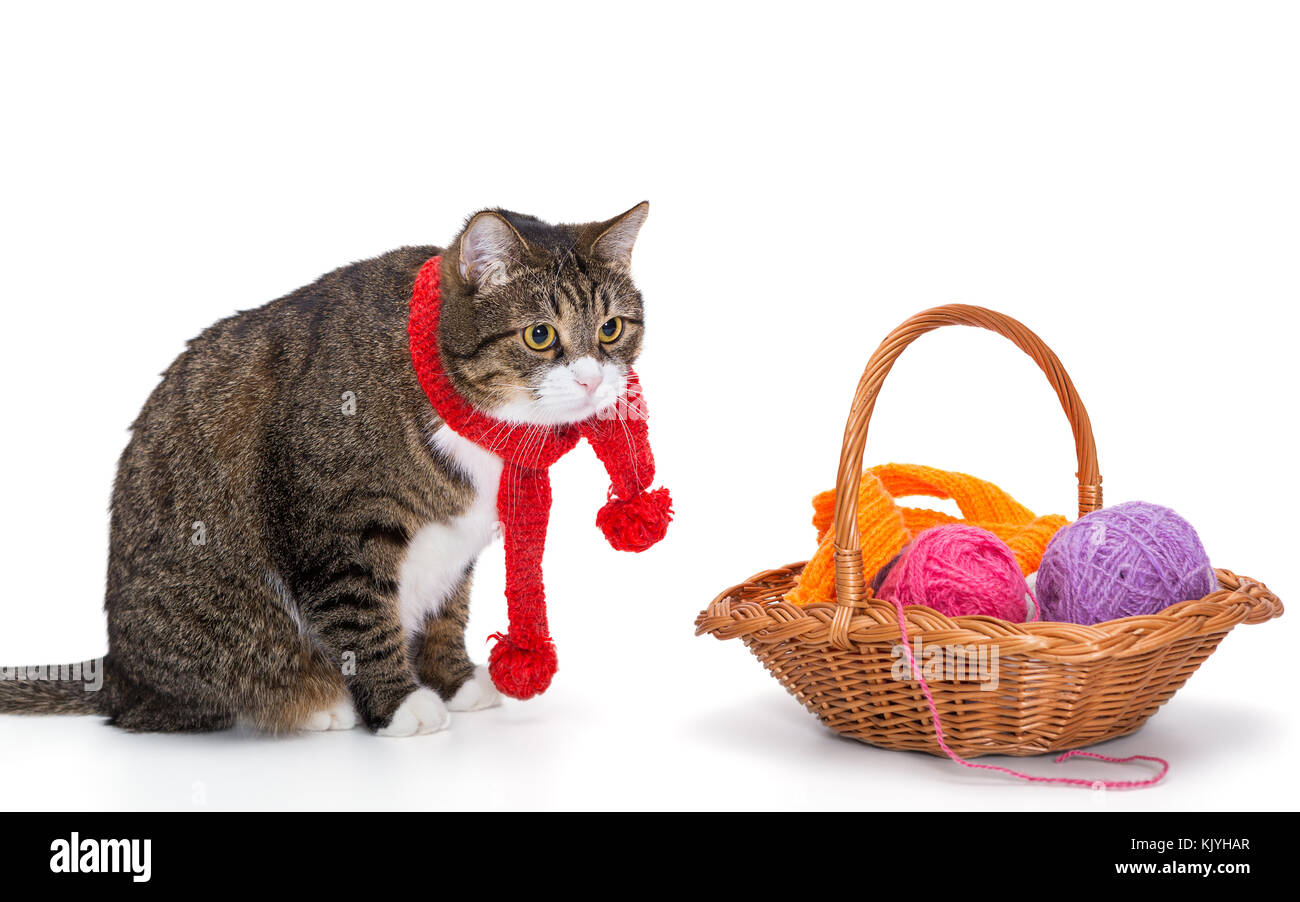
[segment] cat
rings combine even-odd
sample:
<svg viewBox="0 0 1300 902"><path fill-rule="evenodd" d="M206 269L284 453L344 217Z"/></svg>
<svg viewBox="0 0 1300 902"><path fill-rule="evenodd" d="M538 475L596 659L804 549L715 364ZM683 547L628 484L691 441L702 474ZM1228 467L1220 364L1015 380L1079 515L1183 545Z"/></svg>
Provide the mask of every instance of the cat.
<svg viewBox="0 0 1300 902"><path fill-rule="evenodd" d="M11 668L0 682L0 712L98 714L131 731L208 731L243 725L274 732L365 728L381 736L406 736L442 730L453 712L479 710L501 702L485 668L470 661L464 642L474 561L498 531L496 497L503 460L442 424L413 370L407 323L414 281L424 262L440 255L442 306L436 341L453 386L477 410L528 427L577 423L609 410L622 395L644 335L643 300L630 275L631 250L650 208L643 202L610 221L555 226L528 215L493 208L472 214L449 247L407 247L335 270L285 297L221 320L199 335L167 369L134 424L113 487L106 599L109 650L103 660L75 666L103 683L98 692L73 679L45 679Z"/></svg>

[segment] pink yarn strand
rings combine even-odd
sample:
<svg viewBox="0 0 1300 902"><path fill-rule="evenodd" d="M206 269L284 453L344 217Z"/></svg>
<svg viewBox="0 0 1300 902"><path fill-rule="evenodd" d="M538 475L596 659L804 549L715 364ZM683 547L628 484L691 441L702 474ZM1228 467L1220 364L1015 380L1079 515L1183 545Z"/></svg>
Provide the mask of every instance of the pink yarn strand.
<svg viewBox="0 0 1300 902"><path fill-rule="evenodd" d="M970 762L956 754L946 743L943 736L941 721L933 696L927 682L916 664L907 630L902 603L894 601L904 649L908 659L910 671L922 690L931 714L937 742L940 748L952 761L969 768L996 771L1024 780L1037 783L1050 783L1091 788L1101 787L1117 790L1144 788L1160 782L1168 773L1169 765L1165 759L1153 756L1137 755L1119 758L1078 749L1062 753L1054 761L1059 764L1074 756L1082 756L1113 763L1123 764L1138 761L1148 761L1160 764L1160 773L1147 779L1138 781L1087 780L1078 778L1037 776L994 765Z"/></svg>

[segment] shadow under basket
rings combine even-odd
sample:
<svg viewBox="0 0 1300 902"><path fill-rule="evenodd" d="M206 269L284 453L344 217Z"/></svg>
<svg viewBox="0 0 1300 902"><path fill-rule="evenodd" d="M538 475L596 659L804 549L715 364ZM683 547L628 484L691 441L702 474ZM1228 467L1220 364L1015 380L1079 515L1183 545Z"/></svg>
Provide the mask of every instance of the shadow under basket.
<svg viewBox="0 0 1300 902"><path fill-rule="evenodd" d="M1057 622L1013 623L983 616L948 617L922 605L904 609L908 635L913 646L950 652L931 659L917 654L917 664L933 695L947 745L963 758L992 754L1026 756L1075 749L1134 732L1180 688L1236 624L1263 622L1283 614L1283 605L1264 585L1226 570L1216 570L1220 589L1201 599L1180 602L1156 614L1083 625ZM983 327L1008 337L1036 361L1056 390L1074 431L1079 462L1079 515L1101 508L1100 477L1090 422L1070 380L1054 354L1034 334L1015 320L984 308L952 305L918 313L889 335L874 354L861 381L846 428L837 481L835 520L836 603L799 606L782 600L795 585L803 563L765 571L721 593L696 619L696 634L741 640L780 683L835 732L882 748L925 751L941 756L930 711L919 683L910 678L895 605L872 596L863 572L857 525L857 489L868 422L880 387L898 354L918 336L946 324Z"/></svg>

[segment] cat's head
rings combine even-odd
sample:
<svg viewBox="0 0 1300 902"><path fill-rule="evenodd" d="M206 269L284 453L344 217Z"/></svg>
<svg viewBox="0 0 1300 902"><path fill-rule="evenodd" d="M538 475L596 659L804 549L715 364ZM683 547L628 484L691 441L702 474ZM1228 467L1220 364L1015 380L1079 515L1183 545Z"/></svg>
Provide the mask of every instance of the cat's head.
<svg viewBox="0 0 1300 902"><path fill-rule="evenodd" d="M640 350L643 334L642 297L629 276L632 247L650 206L644 202L611 220L581 225L551 225L536 218L499 209L474 213L444 255L442 267L442 306L438 338L443 365L457 391L474 406L495 418L518 423L561 425L582 421L613 407L623 393L628 369Z"/></svg>

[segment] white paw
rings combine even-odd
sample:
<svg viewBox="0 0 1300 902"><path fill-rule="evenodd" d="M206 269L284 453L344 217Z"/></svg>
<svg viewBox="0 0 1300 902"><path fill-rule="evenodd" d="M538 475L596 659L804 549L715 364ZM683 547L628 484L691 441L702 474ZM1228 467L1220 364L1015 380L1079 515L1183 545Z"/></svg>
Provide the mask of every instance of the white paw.
<svg viewBox="0 0 1300 902"><path fill-rule="evenodd" d="M447 707L452 711L463 712L481 710L499 705L503 702L501 695L492 682L487 668L481 665L475 667L473 675L462 685L447 703Z"/></svg>
<svg viewBox="0 0 1300 902"><path fill-rule="evenodd" d="M398 708L388 726L376 731L379 736L400 737L430 733L446 728L450 722L450 715L447 708L437 694L430 689L422 687L410 694Z"/></svg>
<svg viewBox="0 0 1300 902"><path fill-rule="evenodd" d="M320 710L310 715L302 725L301 730L312 732L317 732L329 730L331 719L329 710Z"/></svg>
<svg viewBox="0 0 1300 902"><path fill-rule="evenodd" d="M350 698L346 696L330 708L318 711L309 716L303 726L302 730L314 732L336 730L349 730L355 727L357 723L357 717Z"/></svg>

